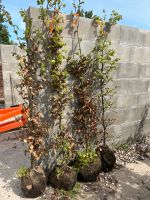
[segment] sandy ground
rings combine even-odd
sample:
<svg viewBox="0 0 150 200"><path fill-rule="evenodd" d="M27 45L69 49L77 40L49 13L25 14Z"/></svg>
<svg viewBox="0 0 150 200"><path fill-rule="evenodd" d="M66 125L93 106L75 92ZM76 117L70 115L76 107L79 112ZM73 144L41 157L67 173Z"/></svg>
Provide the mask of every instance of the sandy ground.
<svg viewBox="0 0 150 200"><path fill-rule="evenodd" d="M146 200L150 200L150 160L148 159L143 160L145 161L141 161L136 164L133 163L127 164L123 167L119 169L115 169L111 174L115 177L119 184L115 193L109 190L103 191L100 186L96 183L92 184L88 184L82 185L84 189L83 188L77 197L77 199L82 200L82 199L89 200ZM14 138L9 138L11 134L10 133L0 134L0 200L15 200L28 199L23 196L20 187L20 182L16 176L16 171L22 166L29 166L29 157L24 155L24 151L25 147L23 143L15 139L16 135ZM49 196L49 200L51 199Z"/></svg>
<svg viewBox="0 0 150 200"><path fill-rule="evenodd" d="M18 169L22 166L29 166L29 157L26 157L24 153L24 151L25 147L23 143L17 140L14 140L14 138L11 138L11 133L6 133L2 135L0 135L0 200L16 200L25 199L20 189L20 182L16 176L16 173ZM10 137L8 140L6 139L9 137Z"/></svg>

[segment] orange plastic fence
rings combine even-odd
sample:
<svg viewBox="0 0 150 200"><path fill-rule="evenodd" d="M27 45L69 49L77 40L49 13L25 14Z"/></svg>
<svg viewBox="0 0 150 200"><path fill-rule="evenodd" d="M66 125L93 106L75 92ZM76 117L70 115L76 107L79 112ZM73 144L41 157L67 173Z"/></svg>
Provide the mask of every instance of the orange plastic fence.
<svg viewBox="0 0 150 200"><path fill-rule="evenodd" d="M1 133L14 129L24 126L27 122L27 114L28 110L24 110L22 105L19 105L14 107L8 108L0 109L0 133ZM19 115L19 119L18 117ZM12 117L12 121L11 119Z"/></svg>

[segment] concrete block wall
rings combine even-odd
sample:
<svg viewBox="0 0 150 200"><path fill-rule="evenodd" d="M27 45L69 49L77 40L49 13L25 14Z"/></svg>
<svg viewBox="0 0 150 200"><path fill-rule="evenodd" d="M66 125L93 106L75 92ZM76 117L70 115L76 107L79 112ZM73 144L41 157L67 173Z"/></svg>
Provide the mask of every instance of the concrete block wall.
<svg viewBox="0 0 150 200"><path fill-rule="evenodd" d="M4 106L4 94L3 81L2 67L1 58L1 50L0 53L0 108L3 108Z"/></svg>
<svg viewBox="0 0 150 200"><path fill-rule="evenodd" d="M131 137L133 138L137 138L144 134L150 134L150 117L149 113L150 95L150 42L149 38L150 34L150 31L142 30L126 26L117 26L112 29L110 36L112 43L112 47L116 50L116 54L120 59L118 66L118 69L114 75L114 83L118 86L117 93L114 97L114 102L116 114L115 113L116 120L112 127L113 133L117 141L124 141Z"/></svg>
<svg viewBox="0 0 150 200"><path fill-rule="evenodd" d="M2 66L0 62L0 99L4 98L3 89L3 81L2 70Z"/></svg>
<svg viewBox="0 0 150 200"><path fill-rule="evenodd" d="M116 112L111 114L111 116L116 118L114 124L110 127L111 133L115 142L122 142L126 141L129 137L136 138L143 134L150 134L150 116L149 112L150 94L150 31L142 30L126 26L118 26L113 27L111 32L109 36L112 41L112 48L114 48L116 52L116 56L120 58L117 71L113 73L114 85L118 86L116 95L113 98L114 106ZM11 93L9 80L9 76L11 73L15 84L20 78L15 74L18 69L16 60L12 56L11 52L14 51L14 46L7 46L1 45L3 74L4 79L4 83L5 101L7 106L11 104ZM92 21L90 19L80 18L79 34L82 39L81 45L82 53L87 54L93 47L95 43L97 32L97 28L92 25ZM67 49L69 55L78 48L76 40L76 37L74 37L74 31L70 25L71 16L64 16L64 21L63 28L64 26L63 36L66 43L65 49ZM41 24L38 18L39 14L39 10L35 8L29 8L28 11L29 16L33 19L33 29L40 28ZM43 105L42 109L47 109L47 97L46 92L42 96L42 101L41 99ZM19 98L16 91L15 97L19 102Z"/></svg>
<svg viewBox="0 0 150 200"><path fill-rule="evenodd" d="M15 104L23 103L22 102L22 100L16 88L16 84L19 82L20 78L17 74L18 70L19 72L19 67L16 59L13 55L14 52L16 52L23 55L23 52L17 47L13 45L0 45L1 56L2 70L3 78L4 96L5 105L6 107L11 106Z"/></svg>

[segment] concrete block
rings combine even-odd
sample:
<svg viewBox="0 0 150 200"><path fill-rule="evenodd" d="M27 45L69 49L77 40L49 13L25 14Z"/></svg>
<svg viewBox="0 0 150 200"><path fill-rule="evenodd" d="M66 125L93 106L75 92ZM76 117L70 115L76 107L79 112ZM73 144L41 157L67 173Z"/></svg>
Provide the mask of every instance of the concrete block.
<svg viewBox="0 0 150 200"><path fill-rule="evenodd" d="M141 95L121 95L119 96L117 95L113 97L113 104L115 108L119 109L123 109L135 107L139 104L139 96Z"/></svg>
<svg viewBox="0 0 150 200"><path fill-rule="evenodd" d="M39 20L36 21L33 21L32 24L32 31L35 31L39 29L40 31L42 27L42 22Z"/></svg>
<svg viewBox="0 0 150 200"><path fill-rule="evenodd" d="M8 62L13 63L17 63L16 57L12 55L14 54L12 53L16 53L20 55L25 55L25 52L17 47L16 45L0 45L1 53L1 59L2 63L10 63Z"/></svg>
<svg viewBox="0 0 150 200"><path fill-rule="evenodd" d="M136 130L137 124L139 122L133 122L131 123L125 123L121 125L115 125L114 128L114 132L113 134L114 138L114 142L117 143L121 144L122 143L126 142L126 141L129 137L133 137Z"/></svg>
<svg viewBox="0 0 150 200"><path fill-rule="evenodd" d="M144 106L150 103L150 93L148 92L147 94L147 92L144 94L140 94L138 98L138 106L144 105L142 106Z"/></svg>
<svg viewBox="0 0 150 200"><path fill-rule="evenodd" d="M73 38L74 38L74 29L71 24L73 22L70 20L64 20L64 21L61 26L62 26L63 30L62 33L63 37L64 37L68 38L69 37L70 39L70 37Z"/></svg>
<svg viewBox="0 0 150 200"><path fill-rule="evenodd" d="M92 22L89 18L89 21L86 21L90 23L84 23L85 19L86 18L80 18L79 23L79 30L78 28L79 33L79 37L84 40L95 40L96 38L97 33L97 29L92 25ZM72 26L72 20L67 20L65 21L63 22L65 23L62 23L63 30L62 35L65 37L77 38L77 29Z"/></svg>
<svg viewBox="0 0 150 200"><path fill-rule="evenodd" d="M110 32L108 37L112 42L117 43L119 44L120 42L120 30L121 26L120 25L116 25L111 28L111 32Z"/></svg>
<svg viewBox="0 0 150 200"><path fill-rule="evenodd" d="M112 48L115 49L117 57L120 58L120 62L128 62L141 63L145 63L150 62L150 56L149 58L150 53L150 49L147 47L145 47L129 46L125 44L123 45L124 44L119 45L112 43Z"/></svg>
<svg viewBox="0 0 150 200"><path fill-rule="evenodd" d="M113 115L114 121L114 125L117 125L125 123L127 120L127 116L126 118L127 114L126 115L127 110L125 109L121 109L123 110L116 110L114 114Z"/></svg>
<svg viewBox="0 0 150 200"><path fill-rule="evenodd" d="M93 20L82 17L80 17L79 20L79 26L78 30L79 34L79 37L84 40L95 40L97 35L97 26L96 28L93 24ZM63 15L64 21L64 23L62 23L62 26L64 29L62 33L62 34L64 37L68 37L77 38L77 34L76 30L77 32L76 26L75 28L72 26L73 18L71 15Z"/></svg>
<svg viewBox="0 0 150 200"><path fill-rule="evenodd" d="M17 63L17 61L15 57L16 56L12 56L13 52L16 52L17 50L16 46L14 45L0 45L1 51L1 57L2 63L5 62L5 63L11 60L12 63Z"/></svg>
<svg viewBox="0 0 150 200"><path fill-rule="evenodd" d="M146 47L140 47L136 49L136 59L135 57L136 60L134 61L141 63L150 63L150 55L149 57L150 53L150 48Z"/></svg>
<svg viewBox="0 0 150 200"><path fill-rule="evenodd" d="M13 104L12 103L12 97L9 95L5 95L5 107L9 107L13 105L23 104L22 103L24 102L20 96L18 94L17 96L17 91L16 93L17 97L15 99L14 97Z"/></svg>
<svg viewBox="0 0 150 200"><path fill-rule="evenodd" d="M81 50L84 55L86 55L91 52L91 51L95 46L95 41L91 41L83 40L81 43Z"/></svg>
<svg viewBox="0 0 150 200"><path fill-rule="evenodd" d="M115 118L114 124L116 125L120 125L126 123L131 123L133 122L142 120L142 115L145 110L145 108L144 107L140 107L132 108L130 107L126 109L116 109L116 112L113 114L110 113L111 117L111 118Z"/></svg>
<svg viewBox="0 0 150 200"><path fill-rule="evenodd" d="M143 46L146 47L150 47L150 31L146 30L142 31L144 32L143 35Z"/></svg>
<svg viewBox="0 0 150 200"><path fill-rule="evenodd" d="M141 69L140 78L150 78L150 63L146 63L148 64L143 64L141 65Z"/></svg>
<svg viewBox="0 0 150 200"><path fill-rule="evenodd" d="M67 50L66 56L67 55L72 55L73 51L75 53L79 52L79 45L77 40L75 39L68 38L64 38L64 43L65 41L66 45L64 48L66 50ZM95 45L95 41L82 40L80 43L81 50L82 54L86 55L93 49Z"/></svg>
<svg viewBox="0 0 150 200"><path fill-rule="evenodd" d="M140 64L130 63L119 63L118 66L117 73L117 77L118 79L125 78L136 78L140 76L140 70L141 66Z"/></svg>
<svg viewBox="0 0 150 200"><path fill-rule="evenodd" d="M143 32L139 29L127 26L120 26L120 44L126 44L131 45L142 46L143 44Z"/></svg>
<svg viewBox="0 0 150 200"><path fill-rule="evenodd" d="M128 80L117 79L119 80L114 80L113 83L114 86L116 86L116 89L117 95L126 95L128 92L128 86L129 88L128 82L129 84Z"/></svg>
<svg viewBox="0 0 150 200"><path fill-rule="evenodd" d="M144 108L142 107L138 108L135 108L121 109L122 110L116 109L116 112L114 114L114 120L115 118L114 124L117 125L126 123L130 123L132 122L141 120L141 115L143 111Z"/></svg>
<svg viewBox="0 0 150 200"><path fill-rule="evenodd" d="M135 94L139 93L138 94L146 92L148 92L148 88L150 87L150 81L148 80L140 80L136 79L138 80L129 80L128 83L128 89L127 93L130 94Z"/></svg>
<svg viewBox="0 0 150 200"><path fill-rule="evenodd" d="M28 16L34 20L32 21L36 21L39 20L40 11L39 8L29 7L27 11Z"/></svg>
<svg viewBox="0 0 150 200"><path fill-rule="evenodd" d="M120 62L132 62L136 59L134 59L135 55L135 52L137 47L130 46L126 45L121 45L114 43L112 43L112 48L115 50L116 54L116 58L117 56L120 60Z"/></svg>
<svg viewBox="0 0 150 200"><path fill-rule="evenodd" d="M16 88L16 84L19 82L20 78L16 73L11 71L8 71L3 73L4 87L4 91L5 105L8 106L12 105L12 96L14 100L14 101L16 104L21 103L23 102L21 96L19 94L17 89ZM11 86L10 79L10 75L11 73L12 81L12 86ZM11 87L12 87L12 90L14 91L11 91Z"/></svg>
<svg viewBox="0 0 150 200"><path fill-rule="evenodd" d="M72 38L68 38L64 37L63 40L65 44L64 49L65 50L64 54L67 58L67 56L70 56L74 53L72 52L76 52L78 47L76 41L75 42Z"/></svg>
<svg viewBox="0 0 150 200"><path fill-rule="evenodd" d="M11 59L10 58L10 62L3 62L2 66L3 70L3 72L7 72L8 71L9 73L10 69L15 72L17 73L18 72L20 67L18 65L15 61L15 63L11 63Z"/></svg>
<svg viewBox="0 0 150 200"><path fill-rule="evenodd" d="M150 132L150 118L147 117L144 121L143 119L143 125L142 123L143 127L143 130L148 131L149 130Z"/></svg>
<svg viewBox="0 0 150 200"><path fill-rule="evenodd" d="M97 29L93 24L93 20L82 17L80 17L79 22L79 36L84 40L95 40L95 39L97 35Z"/></svg>
<svg viewBox="0 0 150 200"><path fill-rule="evenodd" d="M142 114L145 110L145 108L143 107L138 107L134 108L130 108L126 110L126 118L127 122L131 122L138 121L142 119Z"/></svg>

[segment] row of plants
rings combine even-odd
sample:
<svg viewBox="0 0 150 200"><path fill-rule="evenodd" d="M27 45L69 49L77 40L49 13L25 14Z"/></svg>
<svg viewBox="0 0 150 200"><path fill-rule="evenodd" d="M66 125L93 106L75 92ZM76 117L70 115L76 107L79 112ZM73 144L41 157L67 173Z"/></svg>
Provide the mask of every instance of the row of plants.
<svg viewBox="0 0 150 200"><path fill-rule="evenodd" d="M107 113L112 107L112 103L111 99L114 94L114 88L111 88L107 85L112 81L111 72L116 69L118 60L115 56L115 52L111 47L111 42L108 37L111 27L117 23L122 18L117 12L113 11L110 18L106 21L106 16L102 19L99 17L93 17L93 25L97 31L97 36L94 48L86 55L82 54L81 43L82 41L79 34L80 20L81 13L83 13L82 6L84 2L79 0L78 3L73 3L74 12L72 13L72 17L70 25L78 43L78 50L68 57L65 51L65 44L63 40L62 32L63 16L60 12L65 5L61 0L37 0L40 12L39 19L42 23L42 27L34 29L32 20L24 10L20 12L24 22L26 23L26 29L24 33L24 38L19 38L19 47L26 52L26 56L15 54L18 60L20 68L19 74L21 77L21 81L17 86L24 101L24 109L29 108L27 129L25 129L26 134L24 140L28 145L28 149L31 155L31 169L21 168L18 174L22 182L22 190L27 197L37 197L43 193L48 183L57 188L67 190L73 190L77 180L82 181L96 181L98 174L102 171L106 172L112 169L116 160L114 153L106 144L106 140L108 133L108 127L112 124L112 120ZM47 108L48 117L46 119L40 108L40 94L48 90L47 96L49 104ZM68 106L72 111L69 121L65 120L65 113ZM85 16L91 14L85 12Z"/></svg>

